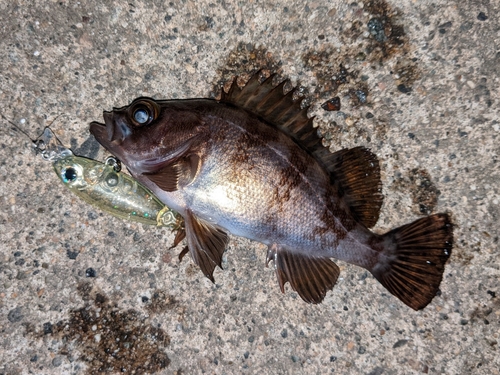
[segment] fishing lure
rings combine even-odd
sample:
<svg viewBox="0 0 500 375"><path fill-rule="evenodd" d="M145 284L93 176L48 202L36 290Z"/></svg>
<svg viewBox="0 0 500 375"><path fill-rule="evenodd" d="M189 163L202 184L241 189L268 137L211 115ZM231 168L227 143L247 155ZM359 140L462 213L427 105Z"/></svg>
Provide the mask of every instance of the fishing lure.
<svg viewBox="0 0 500 375"><path fill-rule="evenodd" d="M120 172L120 163L112 156L103 163L90 159L74 155L72 151L62 144L49 127L46 127L41 136L34 140L26 133L15 125L10 123L32 140L35 152L45 160L53 163L53 168L60 179L67 188L86 202L98 209L122 219L149 225L163 226L183 233L183 220L179 214L164 204L148 189L127 174Z"/></svg>

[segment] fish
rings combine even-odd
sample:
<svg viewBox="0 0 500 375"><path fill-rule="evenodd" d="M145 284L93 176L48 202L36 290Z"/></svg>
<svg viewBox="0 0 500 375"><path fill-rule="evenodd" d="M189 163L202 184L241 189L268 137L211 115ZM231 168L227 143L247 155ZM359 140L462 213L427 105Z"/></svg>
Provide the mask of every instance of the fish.
<svg viewBox="0 0 500 375"><path fill-rule="evenodd" d="M46 127L41 135L34 140L23 130L16 125L9 121L16 129L20 131L31 140L33 149L43 160L51 162L55 172L64 185L72 192L84 201L98 209L119 218L148 225L162 226L178 232L178 237L173 243L183 239L183 226L182 217L159 200L151 191L127 174L120 172L118 161L113 158L108 158L104 164L95 160L75 155L69 148L65 147L53 132L50 127Z"/></svg>
<svg viewBox="0 0 500 375"><path fill-rule="evenodd" d="M168 100L139 97L126 106L103 112L104 123L92 122L89 129L99 143L122 162L134 177L154 192L162 202L178 212L184 218L188 252L205 276L214 282L213 274L216 267L222 268L222 258L231 234L267 244L266 266L272 261L280 289L284 294L286 282L306 302L316 304L321 302L337 282L341 270L332 259L350 263L368 270L388 291L414 310L420 310L429 304L438 291L446 263L452 253L453 241L453 225L449 213L439 213L424 217L383 234L369 230L377 223L383 199L379 162L377 156L363 146L331 152L324 146L306 106L302 107L295 88L285 91L288 79L274 85L275 76L263 77L261 72L253 75L242 88L234 80L228 92L222 91L220 99L197 98Z"/></svg>

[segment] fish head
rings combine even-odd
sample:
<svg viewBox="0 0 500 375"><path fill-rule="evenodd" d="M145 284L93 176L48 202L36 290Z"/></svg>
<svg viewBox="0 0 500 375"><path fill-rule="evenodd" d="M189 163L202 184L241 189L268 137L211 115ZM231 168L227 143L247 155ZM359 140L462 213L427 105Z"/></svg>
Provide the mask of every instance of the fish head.
<svg viewBox="0 0 500 375"><path fill-rule="evenodd" d="M161 155L165 155L165 148L172 147L172 142L168 143L169 122L168 120L169 114L161 104L153 99L145 97L141 97L134 100L130 105L103 112L104 124L97 122L90 123L90 131L101 145L123 162L130 168L140 160L154 159Z"/></svg>

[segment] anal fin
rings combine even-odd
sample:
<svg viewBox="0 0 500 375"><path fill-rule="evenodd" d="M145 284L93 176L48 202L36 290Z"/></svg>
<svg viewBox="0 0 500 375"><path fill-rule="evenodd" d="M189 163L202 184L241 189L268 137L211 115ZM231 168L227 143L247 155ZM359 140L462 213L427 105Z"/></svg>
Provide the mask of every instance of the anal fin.
<svg viewBox="0 0 500 375"><path fill-rule="evenodd" d="M229 238L225 232L204 220L197 218L192 212L188 211L185 220L186 237L189 250L193 260L200 268L206 277L214 283L213 273L217 265L222 269L222 257L227 245Z"/></svg>
<svg viewBox="0 0 500 375"><path fill-rule="evenodd" d="M293 290L297 292L302 299L306 302L314 304L321 303L327 292L333 288L338 278L340 271L337 265L328 258L308 256L293 252L278 245L273 245L269 247L267 257L267 264L273 260L280 289L284 294L284 286L286 282L289 282Z"/></svg>

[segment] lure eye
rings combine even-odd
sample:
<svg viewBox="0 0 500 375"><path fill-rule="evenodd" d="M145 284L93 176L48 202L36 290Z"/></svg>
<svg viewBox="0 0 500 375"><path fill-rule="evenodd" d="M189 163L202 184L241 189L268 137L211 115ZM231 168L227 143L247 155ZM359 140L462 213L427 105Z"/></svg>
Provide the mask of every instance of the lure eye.
<svg viewBox="0 0 500 375"><path fill-rule="evenodd" d="M69 183L73 182L77 179L78 175L77 171L76 169L72 167L68 167L63 170L62 173L63 182L65 183Z"/></svg>
<svg viewBox="0 0 500 375"><path fill-rule="evenodd" d="M133 102L130 107L130 116L133 124L137 127L148 125L158 117L159 112L159 108L155 101L151 99L145 98L140 98Z"/></svg>

